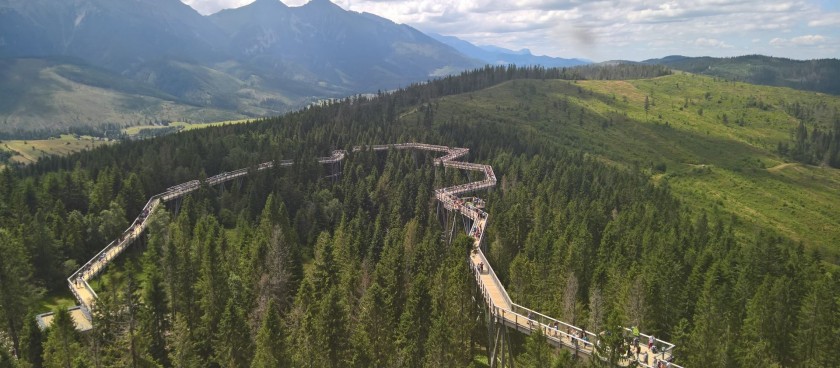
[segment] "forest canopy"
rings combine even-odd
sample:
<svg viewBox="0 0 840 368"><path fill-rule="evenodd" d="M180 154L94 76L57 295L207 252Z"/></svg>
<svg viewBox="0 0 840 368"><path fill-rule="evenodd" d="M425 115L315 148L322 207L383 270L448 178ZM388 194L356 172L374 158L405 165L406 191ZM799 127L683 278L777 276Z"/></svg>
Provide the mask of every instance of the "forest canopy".
<svg viewBox="0 0 840 368"><path fill-rule="evenodd" d="M485 194L491 219L487 234L490 262L516 302L598 332L616 320L677 344L677 362L684 366L837 366L840 329L840 283L817 254L772 233L757 231L747 240L734 236L732 218L690 210L675 198L666 185L654 185L644 173L617 167L559 145L527 127L480 122L440 121L434 110L436 97L467 93L513 79L642 78L666 74L666 68L651 66L621 66L612 68L566 69L491 67L371 97L356 96L248 125L223 126L115 145L0 172L0 365L34 367L128 366L199 367L353 366L400 367L480 366L488 338L465 259L470 244L465 236L443 242L433 197L434 188L467 180L466 173L434 167L428 154L359 152L348 157L339 179L327 178L324 169L310 158L359 144L415 141L471 148L469 161L493 165L500 185ZM93 332L79 335L61 309L50 329L40 332L32 318L44 296L66 293L64 278L128 226L150 196L172 185L278 159L294 159L297 165L253 174L239 184L198 190L179 205L156 213L148 235L100 279ZM514 349L521 366L591 364L545 348L545 341L514 335ZM418 120L399 118L407 111L420 111Z"/></svg>

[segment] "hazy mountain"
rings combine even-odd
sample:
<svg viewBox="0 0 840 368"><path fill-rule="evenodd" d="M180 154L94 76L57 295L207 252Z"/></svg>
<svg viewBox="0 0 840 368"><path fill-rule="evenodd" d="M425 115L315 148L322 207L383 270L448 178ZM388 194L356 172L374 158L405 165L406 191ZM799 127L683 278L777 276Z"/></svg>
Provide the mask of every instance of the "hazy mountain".
<svg viewBox="0 0 840 368"><path fill-rule="evenodd" d="M371 14L346 11L327 0L314 0L303 6L290 8L275 0L260 0L238 9L225 10L210 16L211 20L229 34L228 46L239 61L299 80L306 80L354 89L392 88L432 76L478 66L477 62L440 43L411 27L396 24L391 21Z"/></svg>
<svg viewBox="0 0 840 368"><path fill-rule="evenodd" d="M161 91L147 84L121 76L105 69L94 67L80 61L64 57L60 58L38 58L0 59L0 133L23 131L64 131L71 127L101 127L107 125L124 125L145 124L167 120L171 121L186 120L224 120L244 117L240 113L197 105Z"/></svg>
<svg viewBox="0 0 840 368"><path fill-rule="evenodd" d="M278 114L318 99L393 88L482 64L408 26L397 24L375 15L346 11L327 0L314 0L304 6L291 8L276 0L259 0L245 7L203 16L178 0L0 0L0 58L8 59L3 72L10 76L22 68L11 69L9 65L55 63L54 57L75 57L88 67L105 68L115 78L138 82L156 96L172 102L227 110L233 115L257 116ZM56 108L38 114L18 115L18 125L47 126L63 118L64 110ZM7 102L5 112L30 109L30 99L15 99L16 107ZM39 90L49 95L56 83L38 83ZM133 123L115 118L114 123ZM115 110L124 111L124 106L112 106ZM111 88L106 83L96 88Z"/></svg>
<svg viewBox="0 0 840 368"><path fill-rule="evenodd" d="M104 67L120 72L125 69L149 60L172 57L193 59L201 61L222 60L224 55L214 42L223 36L220 30L191 8L177 0L0 0L0 57L24 57L66 55L80 58L95 65Z"/></svg>
<svg viewBox="0 0 840 368"><path fill-rule="evenodd" d="M506 65L510 64L523 65L541 65L547 67L563 67L589 64L590 61L579 59L570 59L555 57L534 55L527 49L516 51L496 46L489 45L485 46L477 46L469 42L453 36L448 36L437 34L430 34L431 37L454 48L463 54L487 64L498 65Z"/></svg>
<svg viewBox="0 0 840 368"><path fill-rule="evenodd" d="M690 57L675 55L657 59L644 60L644 63L664 65L674 69L695 73L721 77L756 84L787 87L836 94L840 94L840 60L836 59L803 60L796 60L758 55L751 55L728 58L702 57Z"/></svg>

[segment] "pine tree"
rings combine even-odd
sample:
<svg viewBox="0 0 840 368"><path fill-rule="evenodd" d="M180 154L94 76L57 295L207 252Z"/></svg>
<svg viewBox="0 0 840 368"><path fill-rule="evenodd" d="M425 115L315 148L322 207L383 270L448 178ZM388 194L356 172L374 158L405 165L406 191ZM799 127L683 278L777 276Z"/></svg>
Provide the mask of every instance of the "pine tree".
<svg viewBox="0 0 840 368"><path fill-rule="evenodd" d="M214 361L221 367L232 368L249 366L252 355L253 354L249 329L241 309L236 303L235 298L231 298L228 302L219 324L218 331L213 340L214 354Z"/></svg>
<svg viewBox="0 0 840 368"><path fill-rule="evenodd" d="M827 367L836 365L840 355L837 350L837 346L840 346L840 339L837 334L840 330L840 300L837 296L840 291L837 281L831 273L825 273L818 278L803 299L801 308L798 314L798 328L794 334L793 344L799 366L806 367Z"/></svg>
<svg viewBox="0 0 840 368"><path fill-rule="evenodd" d="M194 287L199 298L198 304L201 311L200 326L196 331L197 337L203 351L210 351L212 338L217 333L229 296L227 292L227 279L224 268L219 267L221 259L219 248L221 248L219 244L224 242L225 236L220 231L215 218L211 217L205 217L200 220L194 229L193 241L196 245L196 252L201 255L198 277Z"/></svg>
<svg viewBox="0 0 840 368"><path fill-rule="evenodd" d="M613 309L607 315L606 326L604 331L600 335L596 344L594 352L595 359L592 359L593 366L600 367L609 367L611 368L618 367L621 360L622 352L626 350L625 340L623 336L624 331L621 322L622 318L617 310Z"/></svg>
<svg viewBox="0 0 840 368"><path fill-rule="evenodd" d="M140 328L142 332L148 339L148 353L154 361L164 366L170 365L167 353L166 335L169 330L169 321L167 317L168 310L167 305L168 303L162 276L156 263L157 259L155 246L150 245L146 254L147 258L143 266L145 277L142 290L142 308L140 318Z"/></svg>
<svg viewBox="0 0 840 368"><path fill-rule="evenodd" d="M106 241L110 241L119 237L129 224L126 218L125 210L116 201L112 201L107 209L102 210L99 214L98 219L98 232Z"/></svg>
<svg viewBox="0 0 840 368"><path fill-rule="evenodd" d="M122 182L122 187L117 197L118 202L125 211L129 217L133 217L140 213L147 201L147 197L144 193L141 180L137 174L132 172L127 179Z"/></svg>
<svg viewBox="0 0 840 368"><path fill-rule="evenodd" d="M325 292L331 289L336 283L336 274L337 272L333 254L333 244L328 233L322 232L318 237L315 247L315 257L313 275L313 281L316 292Z"/></svg>
<svg viewBox="0 0 840 368"><path fill-rule="evenodd" d="M772 309L773 307L770 292L771 284L770 279L766 279L756 292L754 297L749 302L741 340L742 346L739 353L739 360L743 366L758 366L779 365L773 358L775 355L769 336L773 334L773 324L771 320Z"/></svg>
<svg viewBox="0 0 840 368"><path fill-rule="evenodd" d="M290 351L293 362L292 366L303 367L315 367L319 366L317 363L321 357L320 352L317 348L314 334L313 334L317 312L317 307L314 297L315 293L310 278L305 278L301 283L294 305L290 313L289 319L292 325L290 333ZM365 366L366 364L359 364L357 359L357 365ZM357 349L356 354L362 351Z"/></svg>
<svg viewBox="0 0 840 368"><path fill-rule="evenodd" d="M734 365L734 337L735 333L732 326L732 313L730 309L730 286L726 276L720 268L724 268L719 264L714 264L707 273L705 282L697 304L697 308L694 318L695 325L690 338L690 344L686 350L689 355L688 365L709 365L721 367L729 367Z"/></svg>
<svg viewBox="0 0 840 368"><path fill-rule="evenodd" d="M32 299L37 295L31 281L31 267L26 255L26 252L21 243L12 237L10 233L4 229L0 229L0 268L0 318L2 329L11 340L14 354L21 357L20 339L24 318L27 312L27 307Z"/></svg>
<svg viewBox="0 0 840 368"><path fill-rule="evenodd" d="M398 351L397 359L395 363L399 366L419 368L422 364L422 359L424 355L424 346L429 333L428 321L430 320L430 297L428 293L428 282L426 278L423 274L418 274L414 279L411 285L403 312L400 318L397 336L396 344Z"/></svg>
<svg viewBox="0 0 840 368"><path fill-rule="evenodd" d="M68 311L64 308L60 308L54 312L54 317L51 325L48 331L48 336L44 348L43 364L45 368L71 368L75 359L82 356L82 350L74 324Z"/></svg>
<svg viewBox="0 0 840 368"><path fill-rule="evenodd" d="M257 334L255 342L256 347L254 357L251 363L251 368L269 368L289 366L289 361L285 345L285 335L283 331L283 324L276 306L272 301L268 306L260 328Z"/></svg>
<svg viewBox="0 0 840 368"><path fill-rule="evenodd" d="M172 333L169 337L170 341L168 345L171 347L170 354L170 360L175 368L202 368L208 365L199 354L198 348L195 343L193 335L185 317L179 314L175 314Z"/></svg>
<svg viewBox="0 0 840 368"><path fill-rule="evenodd" d="M335 286L325 291L321 300L318 310L318 315L314 322L314 329L315 339L318 347L326 362L325 366L336 368L345 366L349 360L348 353L348 348L346 343L349 333L346 324L345 308L340 305L340 298L338 290Z"/></svg>
<svg viewBox="0 0 840 368"><path fill-rule="evenodd" d="M44 337L43 333L39 327L35 318L35 314L31 313L24 318L20 339L20 359L23 361L28 363L31 368L38 368L42 367L43 359L43 351Z"/></svg>
<svg viewBox="0 0 840 368"><path fill-rule="evenodd" d="M553 358L552 353L554 349L549 345L541 329L537 329L536 331L526 338L525 346L525 350L523 354L519 356L517 366L522 367L534 368L551 367L553 364Z"/></svg>

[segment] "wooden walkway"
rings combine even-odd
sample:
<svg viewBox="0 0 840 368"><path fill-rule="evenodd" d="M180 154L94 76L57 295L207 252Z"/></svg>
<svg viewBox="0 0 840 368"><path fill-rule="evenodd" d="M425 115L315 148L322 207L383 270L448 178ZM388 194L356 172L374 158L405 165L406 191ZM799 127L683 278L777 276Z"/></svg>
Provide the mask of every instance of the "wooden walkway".
<svg viewBox="0 0 840 368"><path fill-rule="evenodd" d="M445 155L434 159L434 164L442 167L481 172L485 178L478 181L442 188L435 190L435 197L446 210L453 211L471 220L472 224L468 234L474 241L473 251L470 257L470 264L478 287L481 291L485 303L495 322L529 335L540 328L553 346L571 349L585 355L593 354L598 335L513 303L479 246L483 240L489 216L482 208L462 198L462 195L493 187L498 183L492 167L488 165L455 161L468 153L469 149L417 143L383 145L356 146L351 151L421 150L441 153ZM147 227L149 215L163 203L180 198L200 188L202 184L198 179L167 188L165 192L152 196L129 228L117 239L113 241L70 276L67 280L73 294L81 305L72 314L78 330L92 329L91 311L95 306L97 295L88 283L138 238ZM644 367L655 367L655 359L672 359L673 344L656 340L659 355L647 354L648 335L641 334L641 354L648 358L637 362ZM212 187L248 175L250 169L242 169L223 173L205 179L203 183ZM347 152L343 150L334 150L331 156L318 158L317 162L324 164L338 164L346 157ZM287 167L295 164L291 159L261 163L255 167L257 171L278 167ZM38 322L43 327L49 326L52 313L46 313L38 316ZM631 357L623 361L625 365L639 358ZM671 363L669 367L683 368Z"/></svg>

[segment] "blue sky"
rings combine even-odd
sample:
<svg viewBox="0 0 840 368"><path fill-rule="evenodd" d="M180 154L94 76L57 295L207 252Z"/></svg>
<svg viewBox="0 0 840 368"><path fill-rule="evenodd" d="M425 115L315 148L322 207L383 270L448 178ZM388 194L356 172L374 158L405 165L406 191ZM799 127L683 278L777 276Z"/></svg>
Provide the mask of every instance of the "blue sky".
<svg viewBox="0 0 840 368"><path fill-rule="evenodd" d="M691 56L734 56L748 54L760 54L799 59L826 58L840 58L840 0L700 0L678 1L610 0L333 0L336 4L347 10L372 13L426 31L456 36L480 45L494 45L514 49L528 48L536 54L566 57L580 57L599 61L620 59L639 60L677 54ZM254 0L182 0L203 14L209 14L225 8L233 8L248 4ZM287 6L303 5L308 0L285 0Z"/></svg>

